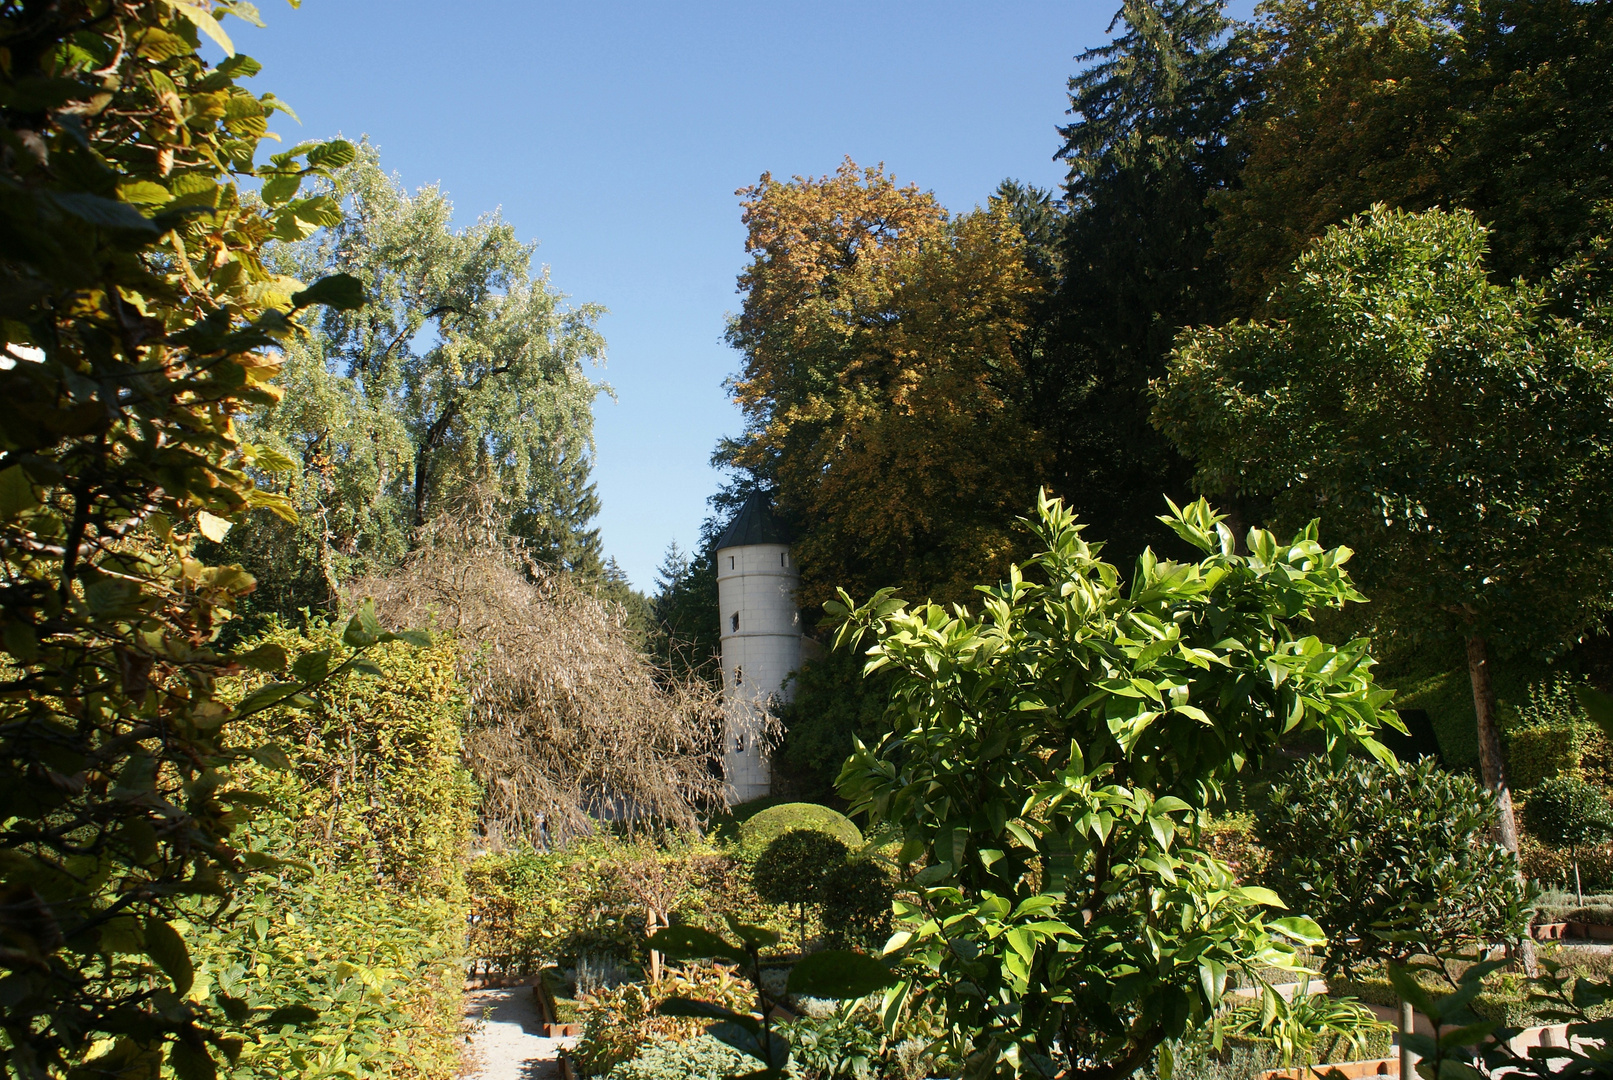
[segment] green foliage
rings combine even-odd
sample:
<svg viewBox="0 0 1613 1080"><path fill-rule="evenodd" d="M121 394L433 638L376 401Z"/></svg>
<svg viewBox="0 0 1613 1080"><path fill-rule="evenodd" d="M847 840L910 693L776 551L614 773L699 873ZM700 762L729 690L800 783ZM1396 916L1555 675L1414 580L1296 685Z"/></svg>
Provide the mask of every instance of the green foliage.
<svg viewBox="0 0 1613 1080"><path fill-rule="evenodd" d="M596 305L568 308L544 275L530 273L532 251L496 213L456 230L447 195L432 186L410 195L385 171L369 144L311 195L330 211L311 229L271 252L272 263L293 274L341 272L364 284L364 306L323 318L316 333L285 350L285 397L251 416L250 436L274 453L278 467L260 478L298 509L298 523L262 518L232 538L226 550L262 569L264 594L256 608L291 616L301 607L332 607L344 581L391 570L411 544L411 532L476 485L491 490L511 531L525 540L538 560L597 578L602 572L597 531L588 525L600 508L591 483L592 401L603 388L589 380L585 367L603 357Z"/></svg>
<svg viewBox="0 0 1613 1080"><path fill-rule="evenodd" d="M821 902L826 875L834 868L845 864L849 848L840 840L824 832L811 829L793 829L775 837L757 858L752 871L752 883L761 899L777 904L794 906L797 915L798 945L806 950L806 908Z"/></svg>
<svg viewBox="0 0 1613 1080"><path fill-rule="evenodd" d="M758 895L768 902L798 906L818 902L825 874L833 867L844 863L849 850L843 842L823 832L805 829L792 829L776 837L758 857L754 866L752 880Z"/></svg>
<svg viewBox="0 0 1613 1080"><path fill-rule="evenodd" d="M781 1080L790 1070L793 1049L787 1038L772 1026L779 1000L763 977L761 953L777 944L779 935L765 928L744 923L730 916L726 922L735 939L695 927L677 926L662 929L650 938L648 946L677 961L710 958L736 963L755 989L755 1010L744 1011L702 998L674 997L662 1001L655 1010L663 1016L714 1019L706 1032L760 1064L760 1068L746 1075L754 1080ZM896 979L885 964L861 953L831 949L806 956L791 966L785 988L785 994L826 999L863 999L891 985Z"/></svg>
<svg viewBox="0 0 1613 1080"><path fill-rule="evenodd" d="M1601 1008L1613 998L1613 979L1575 975L1553 961L1544 961L1540 975L1526 979L1529 1018L1548 1024L1567 1024L1569 1047L1515 1051L1509 1042L1521 1024L1511 1018L1497 1021L1484 1015L1485 980L1509 961L1479 959L1453 979L1449 964L1440 959L1431 964L1453 988L1449 994L1431 994L1417 977L1417 969L1391 965L1388 974L1398 994L1429 1019L1434 1033L1405 1035L1406 1046L1419 1056L1416 1072L1426 1080L1493 1075L1499 1070L1510 1076L1547 1078L1556 1075L1599 1075L1613 1069L1613 1011Z"/></svg>
<svg viewBox="0 0 1613 1080"><path fill-rule="evenodd" d="M668 1040L652 1043L631 1059L614 1066L607 1075L612 1080L726 1080L747 1071L747 1060L743 1054L712 1036L702 1034L681 1042Z"/></svg>
<svg viewBox="0 0 1613 1080"><path fill-rule="evenodd" d="M1127 590L1061 503L1043 498L1032 526L1044 550L1001 586L985 589L980 617L927 604L912 611L885 591L844 616L843 640L873 637L868 668L895 670L889 736L848 763L840 787L856 811L904 833L901 862L920 866L890 947L908 983L936 995L969 1076L1093 1070L1123 1076L1218 1009L1230 971L1262 982L1264 966L1296 967L1298 946L1322 944L1322 933L1307 917L1269 919L1263 908L1281 903L1269 890L1243 885L1198 845L1192 822L1218 802L1225 784L1263 759L1289 730L1316 730L1336 757L1355 745L1384 753L1372 734L1392 717L1372 682L1366 641L1335 647L1294 630L1315 613L1359 598L1342 566L1349 552L1321 548L1314 525L1283 545L1266 531L1250 530L1247 556L1236 554L1234 536L1202 500L1162 519L1203 557L1196 565L1161 562L1146 551ZM1268 996L1267 1035L1292 1022L1288 1004Z"/></svg>
<svg viewBox="0 0 1613 1080"><path fill-rule="evenodd" d="M740 845L758 853L784 833L797 830L811 830L825 834L838 840L851 850L861 849L863 842L862 834L851 820L844 815L828 807L810 803L783 803L766 809L750 817L739 826Z"/></svg>
<svg viewBox="0 0 1613 1080"><path fill-rule="evenodd" d="M681 677L693 674L714 681L720 680L720 643L721 631L713 543L716 539L715 522L708 522L701 547L692 556L671 543L657 573L657 591L651 602L651 629L649 637L649 651L665 669Z"/></svg>
<svg viewBox="0 0 1613 1080"><path fill-rule="evenodd" d="M1523 816L1526 826L1544 842L1573 851L1613 834L1613 808L1602 789L1571 776L1557 776L1545 781L1529 793Z"/></svg>
<svg viewBox="0 0 1613 1080"><path fill-rule="evenodd" d="M195 4L69 2L0 8L0 446L0 812L0 904L6 913L3 1034L7 1070L20 1077L60 1076L93 1049L103 1075L152 1075L163 1060L186 1080L203 1080L240 1045L216 1031L179 923L219 919L251 864L233 836L258 801L231 774L253 750L231 738L239 715L306 691L321 679L300 676L235 711L217 699L215 680L238 665L280 667L272 654L229 656L215 641L254 580L238 566L212 566L196 555L201 540L217 541L252 507L289 515L292 509L249 479L261 453L234 426L244 411L276 400L277 350L296 339L309 305L350 306L359 299L353 281L302 282L268 273L261 260L263 242L318 209L295 204L258 205L240 192L239 181L295 186L352 154L347 143L301 143L260 164L253 159L280 100L236 85L260 67L231 48L216 15ZM220 43L227 57L215 67L198 55L201 32ZM255 19L249 4L218 8Z"/></svg>
<svg viewBox="0 0 1613 1080"><path fill-rule="evenodd" d="M1613 416L1603 405L1613 389L1613 342L1545 315L1543 291L1524 284L1493 285L1484 266L1486 231L1469 213L1404 214L1379 207L1312 243L1272 300L1272 320L1184 332L1159 395L1158 421L1184 451L1197 456L1200 487L1271 497L1278 520L1303 520L1325 505L1327 525L1360 552L1360 577L1394 627L1493 640L1505 651L1559 652L1607 609L1613 581Z"/></svg>
<svg viewBox="0 0 1613 1080"><path fill-rule="evenodd" d="M1496 278L1541 280L1601 229L1594 209L1613 194L1605 150L1613 125L1605 112L1578 107L1613 71L1608 5L1570 0L1509 0L1479 6L1445 0L1403 0L1388 4L1366 0L1269 0L1246 36L1250 58L1264 93L1231 127L1231 141L1245 159L1237 185L1211 198L1220 215L1214 237L1246 302L1260 303L1309 240L1376 202L1415 212L1435 206L1471 209L1492 230Z"/></svg>
<svg viewBox="0 0 1613 1080"><path fill-rule="evenodd" d="M447 1080L457 1074L467 899L463 881L478 794L461 761L460 730L465 703L455 674L456 644L446 637L419 649L399 641L374 647L365 658L379 674L342 682L304 710L272 709L241 723L261 743L282 749L290 770L253 769L243 780L273 807L248 828L250 859L292 858L305 867L262 882L229 923L197 929L193 946L198 979L219 994L243 1044L233 1080L289 1076ZM342 638L337 625L315 618L304 632L276 626L250 645L284 651L294 670L308 672L325 663ZM262 678L249 675L224 688L226 698L254 694Z"/></svg>
<svg viewBox="0 0 1613 1080"><path fill-rule="evenodd" d="M868 951L880 951L891 934L892 905L895 893L891 874L882 863L873 858L847 860L826 870L819 887L819 905L827 943L834 948L856 948Z"/></svg>
<svg viewBox="0 0 1613 1080"><path fill-rule="evenodd" d="M1310 758L1270 790L1259 812L1259 836L1273 861L1263 880L1320 925L1329 938L1320 960L1324 973L1351 972L1386 958L1405 959L1428 939L1449 947L1472 941L1492 945L1515 940L1527 931L1530 898L1520 880L1516 857L1492 841L1497 813L1494 799L1472 778L1443 772L1427 757L1414 765L1348 760L1336 767Z"/></svg>
<svg viewBox="0 0 1613 1080"><path fill-rule="evenodd" d="M660 979L600 990L583 1000L581 1011L584 1033L576 1048L576 1058L585 1076L612 1073L646 1052L668 1065L677 1058L671 1048L701 1036L705 1023L697 1018L663 1015L658 1010L663 1003L674 998L698 998L721 1008L746 1009L751 999L751 984L720 965L690 965L671 971Z"/></svg>
<svg viewBox="0 0 1613 1080"><path fill-rule="evenodd" d="M749 866L733 851L696 837L673 837L659 845L600 836L572 841L562 848L545 851L524 848L478 856L465 871L473 905L469 949L475 963L494 971L528 975L549 964L572 968L583 956L635 965L642 962L648 908L653 906L664 920L705 921L718 911L738 912L751 922L786 921L751 891Z"/></svg>
<svg viewBox="0 0 1613 1080"><path fill-rule="evenodd" d="M841 768L853 751L857 740L877 739L888 702L887 680L882 677L862 678L862 659L849 650L835 649L804 663L791 677L792 699L781 708L780 719L785 728L784 743L773 759L775 770L788 777L798 788L822 798L830 797Z"/></svg>
<svg viewBox="0 0 1613 1080"><path fill-rule="evenodd" d="M1205 204L1206 196L1234 182L1239 159L1226 145L1225 133L1248 93L1231 24L1216 0L1123 0L1113 20L1110 43L1079 54L1080 71L1069 80L1071 123L1061 129L1058 156L1069 164L1060 250L1063 274L1034 334L1021 340L1027 373L1024 397L1055 455L1046 480L1086 520L1106 522L1123 567L1154 537L1159 492L1186 494L1190 463L1149 424L1149 381L1161 376L1177 328L1219 321L1226 306L1225 274L1210 241L1215 215Z"/></svg>

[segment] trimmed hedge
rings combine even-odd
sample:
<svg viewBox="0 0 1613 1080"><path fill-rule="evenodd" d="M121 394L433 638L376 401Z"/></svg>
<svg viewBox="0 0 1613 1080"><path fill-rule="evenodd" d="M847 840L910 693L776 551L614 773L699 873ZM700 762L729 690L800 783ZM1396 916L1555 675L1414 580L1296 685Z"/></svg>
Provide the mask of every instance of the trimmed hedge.
<svg viewBox="0 0 1613 1080"><path fill-rule="evenodd" d="M806 830L821 832L838 839L854 852L861 848L864 842L861 832L848 817L828 807L811 803L785 803L763 810L740 824L739 835L742 846L753 852L760 852L779 836L789 831Z"/></svg>
<svg viewBox="0 0 1613 1080"><path fill-rule="evenodd" d="M252 847L266 856L298 860L306 869L289 865L256 879L257 891L228 927L196 933L191 944L199 983L217 986L241 1004L236 1027L245 1044L229 1080L307 1076L449 1080L458 1074L467 898L464 874L478 792L460 761L462 707L453 641L444 639L419 650L397 642L369 652L381 674L348 676L307 712L273 711L252 719L254 741L278 744L292 767L284 772L249 764L234 779L266 796L272 806L251 827ZM292 660L338 645L341 627L318 619L304 632L277 625L252 644L279 644ZM264 678L242 678L228 692L242 696Z"/></svg>

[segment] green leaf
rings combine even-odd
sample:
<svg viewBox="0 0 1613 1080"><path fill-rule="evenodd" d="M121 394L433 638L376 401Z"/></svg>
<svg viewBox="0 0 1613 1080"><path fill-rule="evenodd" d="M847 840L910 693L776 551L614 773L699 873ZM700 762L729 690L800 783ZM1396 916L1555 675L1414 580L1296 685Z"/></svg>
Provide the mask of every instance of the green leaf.
<svg viewBox="0 0 1613 1080"><path fill-rule="evenodd" d="M310 166L326 169L336 169L347 165L357 159L356 149L351 143L344 140L332 140L312 148L307 155L307 161Z"/></svg>
<svg viewBox="0 0 1613 1080"><path fill-rule="evenodd" d="M168 923L159 919L146 919L142 925L145 952L170 979L176 993L182 996L188 993L194 982L194 971L187 947L179 933Z"/></svg>
<svg viewBox="0 0 1613 1080"><path fill-rule="evenodd" d="M1414 1008L1432 1019L1438 1017L1440 1013L1432 998L1416 979L1413 972L1397 964L1391 963L1388 967L1388 975L1397 992L1402 999L1412 1004Z"/></svg>
<svg viewBox="0 0 1613 1080"><path fill-rule="evenodd" d="M216 1065L205 1046L193 1047L183 1041L177 1041L170 1044L167 1053L167 1062L178 1080L216 1080L217 1074Z"/></svg>
<svg viewBox="0 0 1613 1080"><path fill-rule="evenodd" d="M16 517L40 505L37 490L20 465L14 465L0 472L0 517Z"/></svg>
<svg viewBox="0 0 1613 1080"><path fill-rule="evenodd" d="M40 194L68 214L93 225L155 235L160 232L159 227L133 207L119 201L81 192L64 193L47 191Z"/></svg>
<svg viewBox="0 0 1613 1080"><path fill-rule="evenodd" d="M1287 905L1275 891L1262 886L1243 886L1238 889L1238 894L1245 899L1255 904L1282 909L1286 909Z"/></svg>
<svg viewBox="0 0 1613 1080"><path fill-rule="evenodd" d="M172 7L183 15L203 33L213 40L228 56L233 57L236 51L230 39L210 12L203 8L186 0L166 0Z"/></svg>
<svg viewBox="0 0 1613 1080"><path fill-rule="evenodd" d="M362 283L352 275L342 273L323 277L304 290L292 295L292 303L296 310L316 304L322 304L340 310L353 310L363 306L366 300Z"/></svg>
<svg viewBox="0 0 1613 1080"><path fill-rule="evenodd" d="M331 650L325 649L303 654L296 659L292 666L292 677L305 686L323 679L328 675Z"/></svg>
<svg viewBox="0 0 1613 1080"><path fill-rule="evenodd" d="M745 953L716 934L702 928L690 926L671 926L659 929L646 941L649 948L662 953L670 959L687 960L718 957L742 963L748 959Z"/></svg>
<svg viewBox="0 0 1613 1080"><path fill-rule="evenodd" d="M248 749L248 756L261 765L279 771L292 771L295 767L286 751L273 743Z"/></svg>
<svg viewBox="0 0 1613 1080"><path fill-rule="evenodd" d="M1307 917L1295 916L1274 920L1266 924L1269 928L1302 945L1316 947L1324 946L1327 941L1326 934L1316 922Z"/></svg>
<svg viewBox="0 0 1613 1080"><path fill-rule="evenodd" d="M847 950L826 950L806 956L792 968L787 983L788 993L812 997L839 999L865 997L896 982L896 977L883 963L867 955Z"/></svg>
<svg viewBox="0 0 1613 1080"><path fill-rule="evenodd" d="M264 643L245 653L232 656L233 661L252 670L271 672L283 671L287 662L287 652L282 646L271 643Z"/></svg>
<svg viewBox="0 0 1613 1080"><path fill-rule="evenodd" d="M279 174L271 176L265 180L260 190L260 196L269 207L279 207L286 203L296 195L301 183L301 175L294 174Z"/></svg>

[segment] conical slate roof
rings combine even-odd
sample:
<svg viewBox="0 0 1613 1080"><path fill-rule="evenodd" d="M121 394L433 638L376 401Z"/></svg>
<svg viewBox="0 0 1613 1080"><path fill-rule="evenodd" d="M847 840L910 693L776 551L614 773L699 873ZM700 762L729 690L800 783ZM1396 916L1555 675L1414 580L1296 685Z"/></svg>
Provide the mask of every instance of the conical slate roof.
<svg viewBox="0 0 1613 1080"><path fill-rule="evenodd" d="M788 544L791 539L789 530L773 511L770 498L765 494L758 492L752 494L744 503L716 544L716 550L756 544Z"/></svg>

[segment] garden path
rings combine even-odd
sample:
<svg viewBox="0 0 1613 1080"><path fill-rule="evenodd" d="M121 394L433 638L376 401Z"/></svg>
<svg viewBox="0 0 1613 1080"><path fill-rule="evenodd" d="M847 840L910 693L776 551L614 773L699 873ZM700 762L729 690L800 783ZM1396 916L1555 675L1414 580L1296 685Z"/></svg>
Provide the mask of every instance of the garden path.
<svg viewBox="0 0 1613 1080"><path fill-rule="evenodd" d="M530 985L469 991L465 997L467 1019L473 1022L464 1076L468 1080L556 1080L560 1077L558 1054L575 1043L575 1039L555 1039L542 1036L543 1026Z"/></svg>

